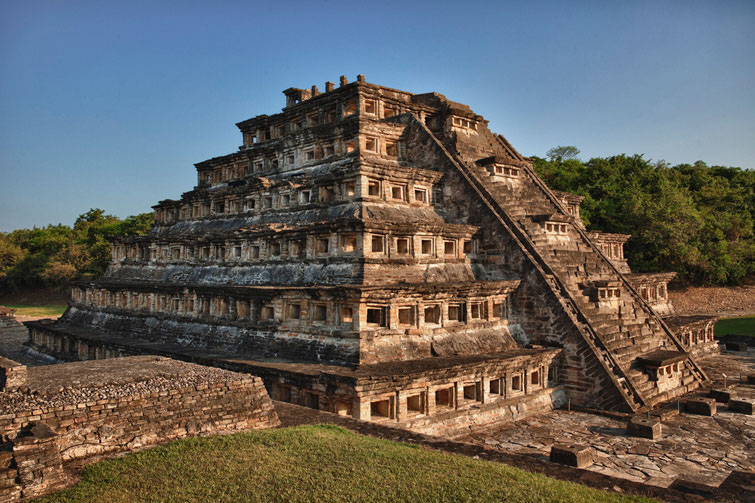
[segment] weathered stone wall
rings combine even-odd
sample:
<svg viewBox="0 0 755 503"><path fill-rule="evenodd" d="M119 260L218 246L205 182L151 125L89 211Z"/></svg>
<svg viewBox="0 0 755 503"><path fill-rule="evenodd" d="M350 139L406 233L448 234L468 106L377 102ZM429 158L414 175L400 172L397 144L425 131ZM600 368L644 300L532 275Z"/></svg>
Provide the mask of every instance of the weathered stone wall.
<svg viewBox="0 0 755 503"><path fill-rule="evenodd" d="M242 324L183 320L161 316L135 315L131 313L119 313L95 312L84 309L72 309L64 321L74 326L95 326L102 335L120 336L124 344L131 338L136 345L141 341L150 341L165 344L180 344L200 350L215 350L239 353L262 358L277 356L295 359L307 359L319 354L320 360L343 363L357 363L359 355L359 339L347 333L343 334L289 330L281 331L271 322L264 326L246 326ZM92 355L82 354L77 338L61 339L60 346L51 355L64 360L77 360L94 359ZM30 342L45 351L51 346L39 340L39 330L35 330L35 325L30 323ZM72 344L66 345L65 340L70 340Z"/></svg>
<svg viewBox="0 0 755 503"><path fill-rule="evenodd" d="M503 423L548 410L564 404L566 399L558 379L558 356L561 350L545 349L519 349L496 355L452 358L439 358L402 363L391 363L366 366L353 370L298 365L250 364L250 371L264 378L273 399L302 405L368 421L392 424L405 428L447 436L462 435L472 427L493 423Z"/></svg>
<svg viewBox="0 0 755 503"><path fill-rule="evenodd" d="M27 373L27 367L4 357L0 357L0 391L10 391L26 385Z"/></svg>
<svg viewBox="0 0 755 503"><path fill-rule="evenodd" d="M0 457L0 497L11 498L20 494L24 497L37 496L62 486L62 463L123 451L130 451L174 439L188 436L218 434L277 426L278 419L261 379L220 369L205 367L161 357L144 356L101 361L72 363L28 368L27 385L19 390L0 392L0 434L7 454Z"/></svg>
<svg viewBox="0 0 755 503"><path fill-rule="evenodd" d="M316 354L319 362L344 364L407 360L454 354L494 353L516 346L508 330L508 293L518 285L517 281L477 282L431 283L408 287L401 284L382 287L300 287L287 289L244 287L162 287L158 293L147 292L142 285L119 285L112 291L106 288L74 287L71 306L54 327L44 323L30 323L32 344L40 351L52 351L56 357L66 360L93 359L73 338L56 336L54 341L45 340L52 327L59 334L65 325L78 334L87 334L96 339L108 336L139 344L139 340L233 353L259 358L276 357L308 362Z"/></svg>
<svg viewBox="0 0 755 503"><path fill-rule="evenodd" d="M531 394L520 396L506 400L488 402L475 407L459 411L442 412L432 417L424 416L409 420L399 425L414 432L427 434L445 438L454 438L468 434L476 429L492 425L500 425L540 414L546 413L565 404L567 399L562 386L555 388L547 388L532 392Z"/></svg>

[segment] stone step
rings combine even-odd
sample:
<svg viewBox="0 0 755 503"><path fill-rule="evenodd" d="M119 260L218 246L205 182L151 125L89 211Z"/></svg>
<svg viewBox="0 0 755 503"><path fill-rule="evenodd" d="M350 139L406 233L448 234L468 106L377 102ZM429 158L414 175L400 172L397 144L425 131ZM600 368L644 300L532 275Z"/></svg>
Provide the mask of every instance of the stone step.
<svg viewBox="0 0 755 503"><path fill-rule="evenodd" d="M661 345L661 341L656 337L652 336L632 337L627 336L624 332L620 337L615 337L610 344L610 349L613 351L618 351L625 348L636 348L642 346L646 346L655 349ZM609 347L609 342L605 344Z"/></svg>

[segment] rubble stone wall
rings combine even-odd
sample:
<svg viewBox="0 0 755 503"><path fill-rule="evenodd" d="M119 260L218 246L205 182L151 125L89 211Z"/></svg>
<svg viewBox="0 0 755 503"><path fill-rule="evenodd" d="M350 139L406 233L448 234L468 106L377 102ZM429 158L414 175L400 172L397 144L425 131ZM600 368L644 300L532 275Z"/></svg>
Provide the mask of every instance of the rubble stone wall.
<svg viewBox="0 0 755 503"><path fill-rule="evenodd" d="M190 436L219 434L278 426L278 419L260 378L238 373L181 362L162 357L143 356L102 361L82 362L29 368L26 388L0 393L0 434L5 454L0 457L0 501L13 501L16 496L34 497L62 487L62 464L95 456L139 449L174 439Z"/></svg>

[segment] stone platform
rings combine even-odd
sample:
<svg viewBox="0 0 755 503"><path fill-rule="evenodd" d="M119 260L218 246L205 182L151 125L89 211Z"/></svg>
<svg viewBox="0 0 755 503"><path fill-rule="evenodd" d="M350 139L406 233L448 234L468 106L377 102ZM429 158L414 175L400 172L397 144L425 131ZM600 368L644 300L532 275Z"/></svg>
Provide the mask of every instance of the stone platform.
<svg viewBox="0 0 755 503"><path fill-rule="evenodd" d="M260 360L240 354L127 337L91 329L39 321L29 323L31 346L34 350L65 360L88 359L106 359L128 355L153 354L251 374L263 378L272 398L359 419L392 423L419 432L453 436L465 434L473 427L514 420L551 410L566 402L563 390L558 383L557 362L563 350L557 348L516 348L497 353L344 366L272 359Z"/></svg>
<svg viewBox="0 0 755 503"><path fill-rule="evenodd" d="M663 406L663 413L653 411L652 415L661 415L662 435L656 441L627 435L626 426L630 415L613 414L614 417L582 412L559 410L493 429L483 429L461 439L508 452L536 456L547 460L552 444L567 444L589 446L594 449L594 464L587 469L600 473L664 487L668 487L677 478L700 482L717 487L732 471L755 472L755 416L735 412L727 409L726 404L718 404L715 416L704 416L685 413L681 402L681 413L676 413L676 400ZM755 358L741 355L723 354L710 356L700 360L706 371L716 381L715 385L723 385L722 372L738 378L726 380L732 396L748 400L755 399L755 385L737 382L740 373L753 372ZM707 392L701 392L686 398L704 398Z"/></svg>

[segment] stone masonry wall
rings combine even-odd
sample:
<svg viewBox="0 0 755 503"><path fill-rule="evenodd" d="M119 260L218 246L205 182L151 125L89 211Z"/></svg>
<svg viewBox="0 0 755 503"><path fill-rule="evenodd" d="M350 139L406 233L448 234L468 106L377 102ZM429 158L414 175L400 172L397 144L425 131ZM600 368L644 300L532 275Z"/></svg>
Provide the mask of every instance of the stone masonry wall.
<svg viewBox="0 0 755 503"><path fill-rule="evenodd" d="M278 426L278 419L261 379L247 375L153 356L142 356L101 361L81 362L29 368L26 387L0 393L0 434L3 444L0 454L0 501L39 496L65 485L62 468L64 463L122 451L131 451L186 436L219 434Z"/></svg>

